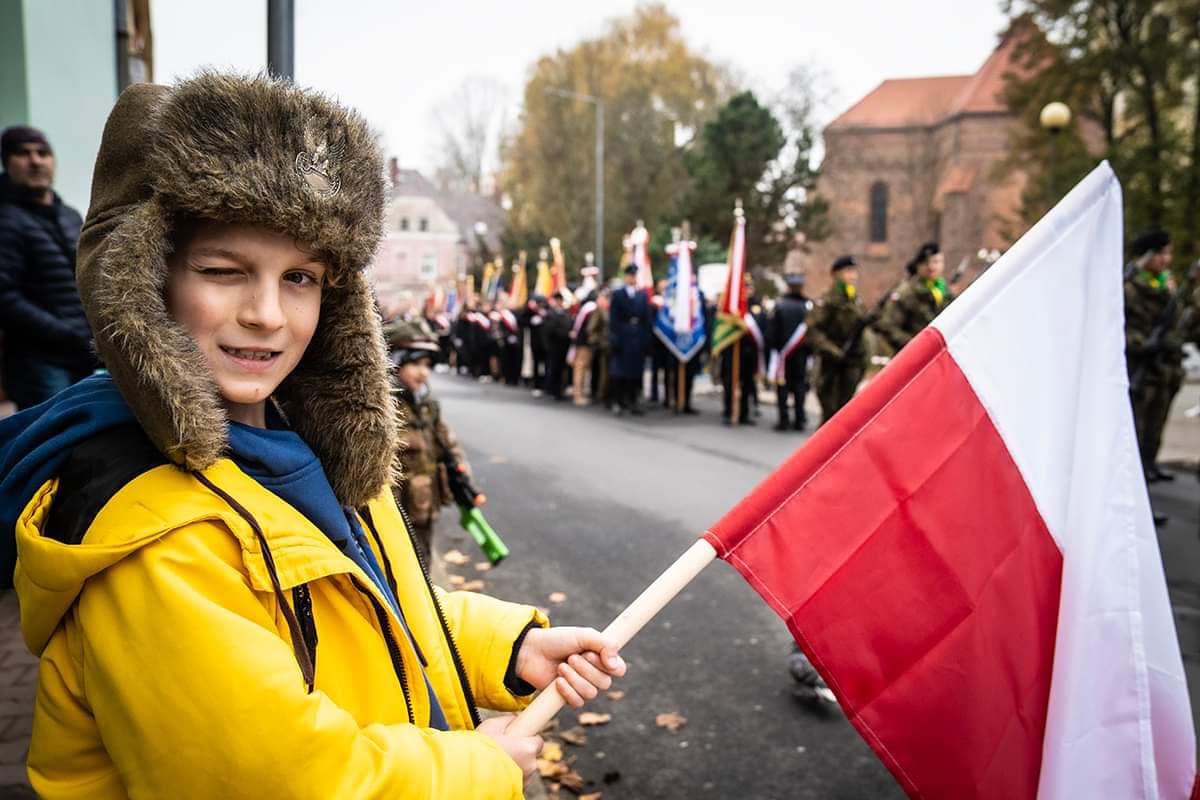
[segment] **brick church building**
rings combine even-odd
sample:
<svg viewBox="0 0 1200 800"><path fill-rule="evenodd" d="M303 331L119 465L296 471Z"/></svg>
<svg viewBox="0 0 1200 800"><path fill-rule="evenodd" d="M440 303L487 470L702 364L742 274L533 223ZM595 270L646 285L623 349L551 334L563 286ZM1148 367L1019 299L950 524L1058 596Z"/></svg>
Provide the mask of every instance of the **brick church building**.
<svg viewBox="0 0 1200 800"><path fill-rule="evenodd" d="M999 174L998 164L1007 154L1010 131L1018 122L1003 102L1004 75L1014 67L1013 56L1017 37L1012 30L975 74L887 80L830 123L824 131L825 156L817 192L829 201L834 232L827 241L811 244L807 262L808 296L817 297L829 284L828 265L840 254L851 253L860 261L863 298L871 304L905 275L904 266L923 241L940 241L949 274L966 258L970 267L961 289L982 267L976 255L981 248L1004 250L1023 230L1017 214L1024 177L1018 173Z"/></svg>

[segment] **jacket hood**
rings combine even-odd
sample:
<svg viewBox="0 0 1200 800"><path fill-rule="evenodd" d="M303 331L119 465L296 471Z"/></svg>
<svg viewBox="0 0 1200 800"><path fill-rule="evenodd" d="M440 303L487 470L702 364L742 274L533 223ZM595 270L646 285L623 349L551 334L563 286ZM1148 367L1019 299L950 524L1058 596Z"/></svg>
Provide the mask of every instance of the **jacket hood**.
<svg viewBox="0 0 1200 800"><path fill-rule="evenodd" d="M319 325L303 359L274 394L290 423L320 458L340 503L361 507L393 478L396 436L385 349L378 315L364 270L375 252L381 231L383 199L382 161L369 128L358 115L320 95L271 78L203 73L172 87L136 84L122 93L107 122L95 168L91 202L78 245L77 278L81 300L95 336L96 350L147 436L168 459L193 471L210 467L227 448L228 423L216 385L197 346L166 310L164 291L174 228L180 221L197 219L261 226L283 233L324 255L334 282L323 290Z"/></svg>

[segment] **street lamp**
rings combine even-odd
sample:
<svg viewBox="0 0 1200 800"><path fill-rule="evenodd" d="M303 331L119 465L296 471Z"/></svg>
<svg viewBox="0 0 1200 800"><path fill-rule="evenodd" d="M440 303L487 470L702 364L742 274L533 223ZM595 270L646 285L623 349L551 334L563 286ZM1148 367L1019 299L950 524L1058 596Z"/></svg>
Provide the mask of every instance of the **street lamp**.
<svg viewBox="0 0 1200 800"><path fill-rule="evenodd" d="M594 96L556 88L548 87L545 92L553 95L580 100L594 104L596 112L595 136L596 185L595 218L595 253L598 283L602 285L604 281L603 274L604 184L604 173L603 169L604 153L603 135L604 127L604 108L602 99Z"/></svg>
<svg viewBox="0 0 1200 800"><path fill-rule="evenodd" d="M1056 199L1061 193L1058 189L1059 180L1056 175L1058 171L1058 134L1071 123L1071 111L1065 103L1058 101L1053 101L1044 106L1039 115L1039 122L1042 128L1049 132L1050 136L1051 162L1050 167L1052 188Z"/></svg>
<svg viewBox="0 0 1200 800"><path fill-rule="evenodd" d="M1044 106L1040 113L1039 118L1040 125L1053 135L1057 134L1071 123L1071 109L1064 103L1057 101L1053 101Z"/></svg>

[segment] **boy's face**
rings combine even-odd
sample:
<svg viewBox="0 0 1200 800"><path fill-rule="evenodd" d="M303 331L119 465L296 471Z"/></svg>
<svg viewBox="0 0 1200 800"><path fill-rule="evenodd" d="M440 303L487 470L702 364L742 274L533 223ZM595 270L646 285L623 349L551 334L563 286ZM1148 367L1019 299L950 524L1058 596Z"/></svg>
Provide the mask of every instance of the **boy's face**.
<svg viewBox="0 0 1200 800"><path fill-rule="evenodd" d="M415 394L427 382L431 371L431 359L423 358L402 365L396 368L397 377L406 388Z"/></svg>
<svg viewBox="0 0 1200 800"><path fill-rule="evenodd" d="M259 426L265 425L265 401L299 363L318 325L325 266L315 255L301 250L291 238L259 227L202 222L196 227L191 238L170 256L166 293L167 309L197 343L224 400L231 420Z"/></svg>

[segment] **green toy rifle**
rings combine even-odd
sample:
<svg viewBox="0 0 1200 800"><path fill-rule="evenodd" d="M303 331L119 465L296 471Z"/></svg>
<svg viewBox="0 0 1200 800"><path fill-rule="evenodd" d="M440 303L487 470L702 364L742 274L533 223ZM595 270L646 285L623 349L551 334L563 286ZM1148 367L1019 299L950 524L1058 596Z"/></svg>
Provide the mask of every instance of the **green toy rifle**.
<svg viewBox="0 0 1200 800"><path fill-rule="evenodd" d="M493 566L499 564L510 552L505 544L488 523L478 507L486 503L486 496L475 488L462 465L448 458L445 463L450 490L460 510L460 526L471 535Z"/></svg>

